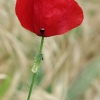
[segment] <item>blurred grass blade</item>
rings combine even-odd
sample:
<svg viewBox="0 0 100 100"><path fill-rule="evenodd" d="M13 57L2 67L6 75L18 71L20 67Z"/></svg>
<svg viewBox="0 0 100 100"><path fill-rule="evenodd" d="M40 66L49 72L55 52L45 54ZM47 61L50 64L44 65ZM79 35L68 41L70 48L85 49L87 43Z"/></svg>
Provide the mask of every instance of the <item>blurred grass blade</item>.
<svg viewBox="0 0 100 100"><path fill-rule="evenodd" d="M68 91L67 96L68 100L74 100L81 96L85 91L91 84L96 78L100 73L100 58L96 59L95 59L88 64L82 72L82 73L79 74L75 81L71 86Z"/></svg>
<svg viewBox="0 0 100 100"><path fill-rule="evenodd" d="M9 87L11 82L11 77L9 76L5 80L2 85L0 86L0 98L2 98L4 94L5 94ZM1 100L1 99L0 100Z"/></svg>

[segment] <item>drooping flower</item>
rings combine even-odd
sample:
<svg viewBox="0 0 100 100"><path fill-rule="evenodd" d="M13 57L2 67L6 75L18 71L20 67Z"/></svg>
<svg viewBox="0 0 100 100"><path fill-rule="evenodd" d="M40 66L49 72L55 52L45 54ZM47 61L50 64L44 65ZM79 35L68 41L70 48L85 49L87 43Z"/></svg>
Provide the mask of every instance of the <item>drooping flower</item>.
<svg viewBox="0 0 100 100"><path fill-rule="evenodd" d="M33 32L39 36L42 36L41 32L39 31L42 29L46 30L45 31L43 36L45 37L53 36L58 35L59 35L63 34L74 28L78 26L82 23L83 19L83 12L79 5L78 4L75 0L17 0L16 2L16 6L15 11L16 9L16 14L22 26L28 30L31 30L29 31Z"/></svg>

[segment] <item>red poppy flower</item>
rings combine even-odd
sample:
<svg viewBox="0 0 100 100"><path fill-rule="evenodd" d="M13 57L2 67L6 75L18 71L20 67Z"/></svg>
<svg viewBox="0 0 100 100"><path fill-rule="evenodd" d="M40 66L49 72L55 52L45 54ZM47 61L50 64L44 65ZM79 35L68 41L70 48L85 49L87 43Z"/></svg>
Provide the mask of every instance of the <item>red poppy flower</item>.
<svg viewBox="0 0 100 100"><path fill-rule="evenodd" d="M78 26L82 23L83 19L83 14L82 10L75 0L17 0L16 5L16 13L19 20L22 26L27 29L31 31L32 32L36 33L37 35L42 36L42 35L40 31L42 29L46 30L45 31L44 36L47 37L56 35L60 35L65 33L74 28Z"/></svg>

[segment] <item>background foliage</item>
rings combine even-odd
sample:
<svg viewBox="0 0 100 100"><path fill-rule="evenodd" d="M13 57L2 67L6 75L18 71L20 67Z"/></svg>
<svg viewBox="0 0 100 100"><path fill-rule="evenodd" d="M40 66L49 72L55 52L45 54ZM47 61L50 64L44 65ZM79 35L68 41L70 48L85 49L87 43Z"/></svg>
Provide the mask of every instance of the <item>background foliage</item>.
<svg viewBox="0 0 100 100"><path fill-rule="evenodd" d="M67 34L60 36L45 38L44 48L43 51L44 59L40 69L39 69L33 93L32 94L31 100L100 100L100 9L99 11L100 5L100 0L77 0L81 6L84 12L85 17L84 21L81 26L71 31ZM32 72L30 71L34 60L33 60L35 56L38 51L41 38L26 30L21 27L19 22L15 15L14 8L15 4L15 0L0 0L0 100L26 100L31 80L31 78Z"/></svg>

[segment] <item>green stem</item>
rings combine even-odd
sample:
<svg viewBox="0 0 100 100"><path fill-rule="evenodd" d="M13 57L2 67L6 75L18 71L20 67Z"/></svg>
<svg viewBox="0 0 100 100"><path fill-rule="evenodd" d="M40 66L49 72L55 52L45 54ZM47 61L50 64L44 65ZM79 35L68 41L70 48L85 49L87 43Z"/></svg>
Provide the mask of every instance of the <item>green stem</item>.
<svg viewBox="0 0 100 100"><path fill-rule="evenodd" d="M33 73L33 75L32 80L29 92L27 99L28 100L30 100L31 95L33 86L35 81L36 73L38 72ZM44 40L44 37L42 36L40 47L39 52L40 55L42 52ZM35 63L35 62L34 61L34 63ZM40 63L40 62L39 61L39 63ZM38 65L38 67L39 67L39 66Z"/></svg>
<svg viewBox="0 0 100 100"><path fill-rule="evenodd" d="M35 79L36 75L36 73L34 73L32 78L32 82L30 88L27 100L30 100L31 95L33 86L34 84Z"/></svg>
<svg viewBox="0 0 100 100"><path fill-rule="evenodd" d="M43 48L44 39L43 35L42 38L40 48L39 53L41 53Z"/></svg>

